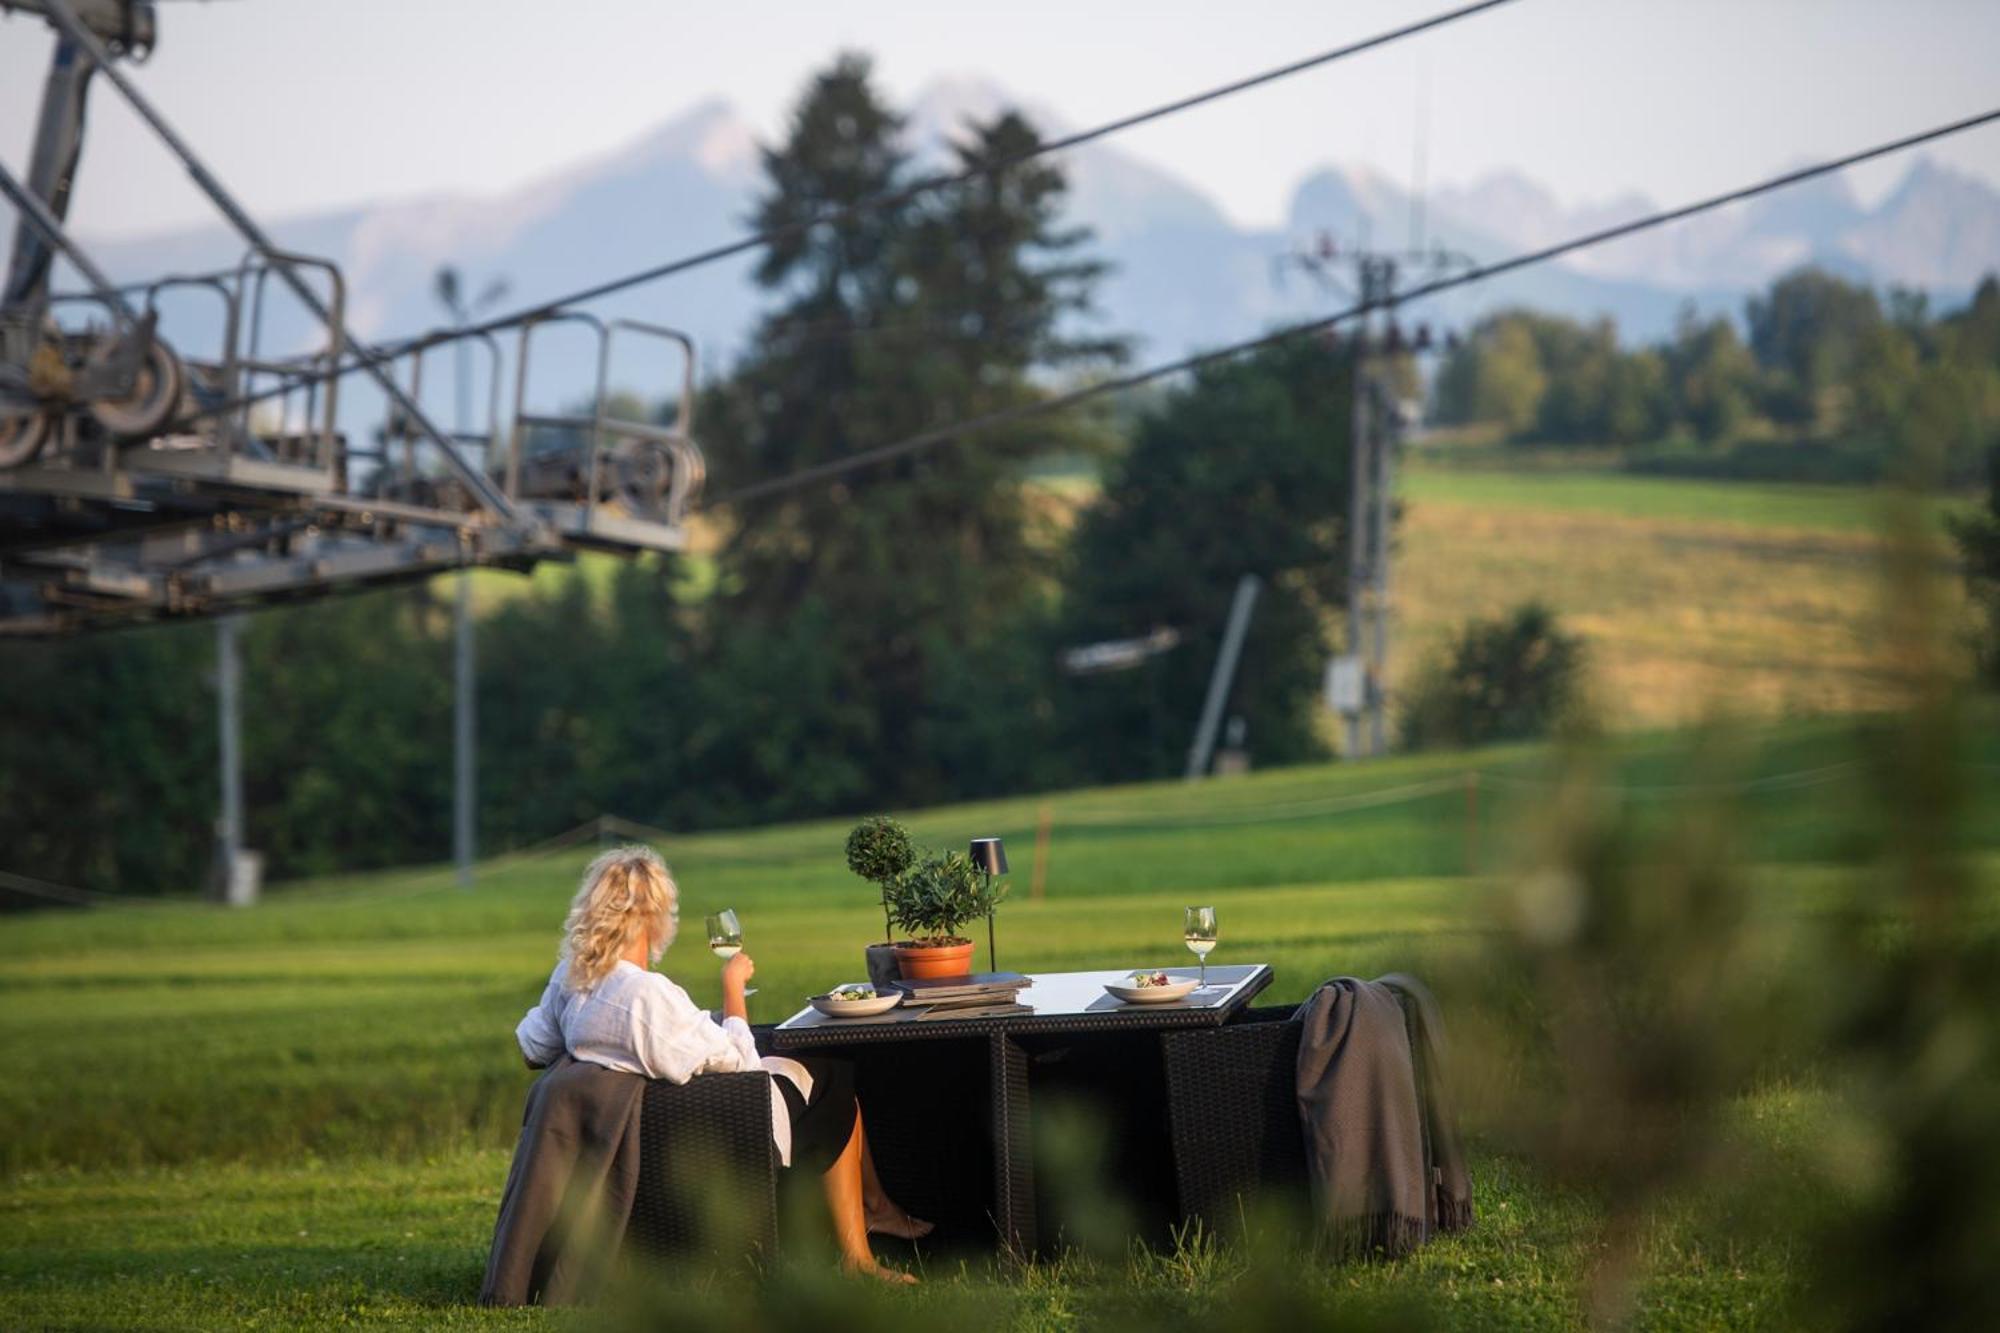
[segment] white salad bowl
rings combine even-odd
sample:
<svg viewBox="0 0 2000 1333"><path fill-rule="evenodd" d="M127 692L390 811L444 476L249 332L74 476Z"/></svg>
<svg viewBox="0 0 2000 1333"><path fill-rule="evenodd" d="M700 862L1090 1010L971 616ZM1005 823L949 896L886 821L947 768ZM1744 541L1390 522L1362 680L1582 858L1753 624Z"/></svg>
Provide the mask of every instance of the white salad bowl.
<svg viewBox="0 0 2000 1333"><path fill-rule="evenodd" d="M857 1000L842 1000L834 998L831 993L809 997L809 1004L821 1014L836 1018L853 1018L874 1016L884 1013L898 1005L903 997L901 991L890 991L885 994L879 992L872 998Z"/></svg>
<svg viewBox="0 0 2000 1333"><path fill-rule="evenodd" d="M1142 987L1127 983L1105 983L1106 991L1121 1001L1136 1004L1162 1004L1183 999L1201 984L1195 978L1183 981L1176 981L1164 986L1152 986Z"/></svg>

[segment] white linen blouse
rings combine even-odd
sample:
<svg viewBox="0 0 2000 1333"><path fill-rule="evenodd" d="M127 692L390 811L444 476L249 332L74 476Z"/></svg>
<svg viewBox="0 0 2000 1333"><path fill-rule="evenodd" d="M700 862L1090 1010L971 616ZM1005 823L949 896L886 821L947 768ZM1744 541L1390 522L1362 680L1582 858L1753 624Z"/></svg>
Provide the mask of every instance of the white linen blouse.
<svg viewBox="0 0 2000 1333"><path fill-rule="evenodd" d="M764 1070L771 1075L772 1132L782 1163L791 1165L791 1121L776 1079L788 1078L805 1098L810 1098L812 1078L798 1061L758 1055L748 1023L732 1015L718 1023L695 1004L684 989L661 974L621 959L596 987L582 992L567 988L568 961L558 962L539 1002L527 1012L515 1031L523 1056L534 1066L545 1066L563 1053L607 1068L683 1084L702 1073Z"/></svg>

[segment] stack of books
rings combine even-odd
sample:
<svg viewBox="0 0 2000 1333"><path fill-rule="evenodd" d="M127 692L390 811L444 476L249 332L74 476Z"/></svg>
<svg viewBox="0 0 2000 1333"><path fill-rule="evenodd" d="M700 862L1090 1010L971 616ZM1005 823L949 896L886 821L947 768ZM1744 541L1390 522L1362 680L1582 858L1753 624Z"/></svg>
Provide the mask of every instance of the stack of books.
<svg viewBox="0 0 2000 1333"><path fill-rule="evenodd" d="M1025 1014L1032 1012L1032 1008L1019 1002L1019 992L1032 984L1032 978L1023 974L1003 972L918 980L899 980L894 984L905 993L905 1006L923 1007L922 1019L948 1019Z"/></svg>

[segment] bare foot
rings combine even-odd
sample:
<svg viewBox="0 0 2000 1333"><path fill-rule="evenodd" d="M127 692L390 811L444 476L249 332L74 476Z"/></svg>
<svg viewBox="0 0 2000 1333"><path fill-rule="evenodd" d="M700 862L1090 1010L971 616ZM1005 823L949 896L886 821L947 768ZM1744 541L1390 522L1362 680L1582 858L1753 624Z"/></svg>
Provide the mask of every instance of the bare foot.
<svg viewBox="0 0 2000 1333"><path fill-rule="evenodd" d="M850 1260L843 1260L843 1268L851 1274L871 1276L893 1285L915 1285L919 1281L914 1275L884 1266L871 1258L865 1262Z"/></svg>
<svg viewBox="0 0 2000 1333"><path fill-rule="evenodd" d="M866 1209L866 1227L869 1232L910 1241L921 1239L934 1231L934 1223L913 1217L900 1207L886 1200Z"/></svg>

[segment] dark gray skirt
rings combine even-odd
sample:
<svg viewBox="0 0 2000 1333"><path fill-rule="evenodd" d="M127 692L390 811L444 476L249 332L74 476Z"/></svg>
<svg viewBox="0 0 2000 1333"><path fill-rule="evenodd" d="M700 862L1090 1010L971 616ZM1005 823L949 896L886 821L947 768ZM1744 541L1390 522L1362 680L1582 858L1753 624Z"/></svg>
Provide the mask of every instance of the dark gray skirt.
<svg viewBox="0 0 2000 1333"><path fill-rule="evenodd" d="M785 1103L792 1129L792 1166L823 1174L841 1154L852 1136L857 1109L854 1087L854 1068L849 1062L832 1058L787 1056L804 1066L812 1076L812 1096L804 1099L789 1079L774 1075Z"/></svg>

